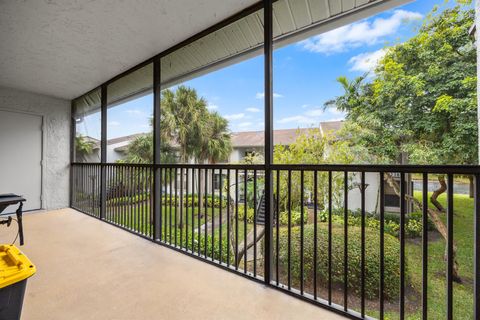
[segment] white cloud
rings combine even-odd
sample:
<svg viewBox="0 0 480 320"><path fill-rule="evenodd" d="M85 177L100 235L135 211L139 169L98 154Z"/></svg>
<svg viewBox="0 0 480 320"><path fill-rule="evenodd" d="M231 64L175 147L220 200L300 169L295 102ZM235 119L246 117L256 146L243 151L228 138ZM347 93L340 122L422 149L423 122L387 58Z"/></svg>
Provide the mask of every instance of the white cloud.
<svg viewBox="0 0 480 320"><path fill-rule="evenodd" d="M378 63L386 54L386 50L382 49L372 52L368 52L357 55L351 58L348 62L351 66L350 71L369 72L373 71Z"/></svg>
<svg viewBox="0 0 480 320"><path fill-rule="evenodd" d="M372 45L378 43L382 38L396 34L402 24L414 20L422 19L423 17L421 13L402 10L395 10L391 16L387 18L378 18L371 20L366 20L341 27L325 33L315 36L301 42L301 45L307 50L313 52L329 54L347 51L352 48L356 48L365 45Z"/></svg>
<svg viewBox="0 0 480 320"><path fill-rule="evenodd" d="M251 108L247 108L246 111L248 112L257 113L261 111L260 109L253 107L249 107Z"/></svg>
<svg viewBox="0 0 480 320"><path fill-rule="evenodd" d="M325 121L333 121L332 117L338 118L343 120L345 118L341 118L344 114L343 112L339 111L335 108L330 108L325 110L322 106L312 106L301 112L300 114L292 116L284 117L276 121L277 125L278 124L288 125L286 127L294 126L301 127L308 127L312 126L314 127L318 126L320 122Z"/></svg>
<svg viewBox="0 0 480 320"><path fill-rule="evenodd" d="M212 104L208 104L207 107L209 110L217 110L219 108L218 105Z"/></svg>
<svg viewBox="0 0 480 320"><path fill-rule="evenodd" d="M131 115L142 116L146 115L144 114L146 113L142 111L137 109L127 109L129 110L125 110L125 112Z"/></svg>
<svg viewBox="0 0 480 320"><path fill-rule="evenodd" d="M323 109L314 109L310 110L306 112L305 113L306 116L311 117L318 117L323 115L324 113Z"/></svg>
<svg viewBox="0 0 480 320"><path fill-rule="evenodd" d="M316 120L306 116L302 115L297 115L299 116L286 117L281 119L277 121L280 124L295 123L302 124L313 124L317 122Z"/></svg>
<svg viewBox="0 0 480 320"><path fill-rule="evenodd" d="M343 114L345 113L341 111L336 108L332 107L327 110L332 114L338 115Z"/></svg>
<svg viewBox="0 0 480 320"><path fill-rule="evenodd" d="M120 126L120 123L116 121L111 121L107 123L109 124L107 125L112 126Z"/></svg>
<svg viewBox="0 0 480 320"><path fill-rule="evenodd" d="M245 117L245 114L243 113L237 113L239 114L235 114L225 115L224 118L228 120L237 120L241 119Z"/></svg>
<svg viewBox="0 0 480 320"><path fill-rule="evenodd" d="M243 122L239 124L238 125L239 128L243 128L250 127L252 124L252 122Z"/></svg>
<svg viewBox="0 0 480 320"><path fill-rule="evenodd" d="M263 99L265 97L265 93L263 92L261 93L256 93L256 99ZM284 96L281 94L277 93L273 93L273 98L281 98Z"/></svg>

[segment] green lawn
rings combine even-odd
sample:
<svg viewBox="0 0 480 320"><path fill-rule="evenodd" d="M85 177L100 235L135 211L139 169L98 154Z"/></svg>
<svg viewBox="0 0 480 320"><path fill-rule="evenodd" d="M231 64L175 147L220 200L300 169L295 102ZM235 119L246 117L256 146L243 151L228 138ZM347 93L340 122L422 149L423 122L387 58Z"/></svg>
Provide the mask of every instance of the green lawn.
<svg viewBox="0 0 480 320"><path fill-rule="evenodd" d="M472 285L473 269L473 248L474 244L473 231L473 219L474 201L466 195L457 195L454 195L454 239L458 248L457 257L460 268L460 275L463 280L462 284L454 283L454 319L473 319L473 289ZM428 256L428 319L441 319L445 318L446 310L446 283L445 276L446 264L444 260L445 242L438 234L429 237ZM422 283L422 267L421 262L422 250L418 242L408 241L406 248L406 253L409 264L413 288L421 295ZM421 319L421 312L419 309L417 312L407 315L407 319ZM446 207L446 195L444 194L439 199L442 204ZM387 315L392 319L398 318L398 314L390 313ZM414 194L417 198L421 199L421 192ZM447 218L443 214L443 222ZM420 300L417 308L421 307Z"/></svg>

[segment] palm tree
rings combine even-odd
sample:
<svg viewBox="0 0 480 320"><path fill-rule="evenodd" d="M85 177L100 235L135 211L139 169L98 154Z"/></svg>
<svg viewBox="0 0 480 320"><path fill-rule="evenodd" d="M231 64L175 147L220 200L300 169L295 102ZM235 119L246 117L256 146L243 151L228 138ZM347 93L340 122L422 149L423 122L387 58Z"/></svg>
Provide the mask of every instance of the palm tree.
<svg viewBox="0 0 480 320"><path fill-rule="evenodd" d="M79 154L83 162L87 162L87 156L92 154L94 150L95 144L95 142L91 140L87 139L87 137L80 134L76 136L75 137L75 149L78 156Z"/></svg>
<svg viewBox="0 0 480 320"><path fill-rule="evenodd" d="M207 161L213 164L219 161L228 159L228 157L232 150L231 135L228 129L228 121L216 112L207 114L206 119L206 125L202 127L201 143L197 145L197 148L195 154L198 160L201 162Z"/></svg>
<svg viewBox="0 0 480 320"><path fill-rule="evenodd" d="M197 147L199 138L204 129L205 121L205 115L208 114L207 104L205 99L198 97L195 89L183 86L179 86L175 92L168 89L162 92L161 111L161 135L163 141L177 142L179 149L179 156L182 163L188 162L190 158L195 155L195 151Z"/></svg>
<svg viewBox="0 0 480 320"><path fill-rule="evenodd" d="M129 163L144 163L149 164L153 163L153 138L152 133L142 135L138 136L128 145L125 161Z"/></svg>

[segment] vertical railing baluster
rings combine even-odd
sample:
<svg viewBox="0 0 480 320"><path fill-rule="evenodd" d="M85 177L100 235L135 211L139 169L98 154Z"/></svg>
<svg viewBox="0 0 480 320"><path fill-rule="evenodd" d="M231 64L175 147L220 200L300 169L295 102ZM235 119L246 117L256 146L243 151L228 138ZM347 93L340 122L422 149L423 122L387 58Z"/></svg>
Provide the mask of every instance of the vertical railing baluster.
<svg viewBox="0 0 480 320"><path fill-rule="evenodd" d="M196 194L195 189L195 168L192 168L191 173L191 195L192 199L191 206L191 250L192 254L194 253L195 249L194 245L195 237L195 198Z"/></svg>
<svg viewBox="0 0 480 320"><path fill-rule="evenodd" d="M446 289L447 297L446 303L447 307L447 319L453 319L453 279L454 257L454 228L453 230L454 222L454 212L453 187L454 183L452 174L448 174L447 179L447 268L446 272L447 278L447 291Z"/></svg>
<svg viewBox="0 0 480 320"><path fill-rule="evenodd" d="M137 189L138 191L138 201L137 224L137 229L141 234L146 236L147 234L146 230L145 217L147 215L146 208L144 204L147 198L147 196L144 185L146 181L146 167L139 167L139 172L137 181L138 185Z"/></svg>
<svg viewBox="0 0 480 320"><path fill-rule="evenodd" d="M195 197L196 193L195 192L195 168L192 168L191 173L191 195L192 199L191 204L191 248L192 255L193 254L195 250L194 246L195 236Z"/></svg>
<svg viewBox="0 0 480 320"><path fill-rule="evenodd" d="M222 257L223 251L223 244L222 239L223 241L222 232L222 228L223 220L222 222L223 208L223 177L222 170L220 167L219 172L219 261L221 265L223 262L223 255Z"/></svg>
<svg viewBox="0 0 480 320"><path fill-rule="evenodd" d="M280 202L280 170L276 170L276 206L275 210L276 212L276 244L275 242L276 250L275 260L276 274L276 284L278 287L279 283L279 241L280 235L279 230Z"/></svg>
<svg viewBox="0 0 480 320"><path fill-rule="evenodd" d="M198 196L197 200L198 204L197 221L198 219L197 230L197 238L198 252L198 256L202 255L201 254L201 238L200 240L201 232L201 202L200 200L202 196L201 188L202 190L201 179L201 168L198 168L198 193L197 191Z"/></svg>
<svg viewBox="0 0 480 320"><path fill-rule="evenodd" d="M331 306L332 300L332 171L328 171L328 302Z"/></svg>
<svg viewBox="0 0 480 320"><path fill-rule="evenodd" d="M160 212L158 206L159 208L159 201L161 193L160 189L156 191L157 186L161 186L160 185L156 171L156 166L152 166L148 171L149 175L149 182L148 186L150 191L149 194L150 200L149 198L150 210L149 215L147 219L148 223L148 227L150 235L153 239L155 241L160 238L159 236L161 232L161 228L159 227L159 223L161 219L157 212ZM158 201L155 202L155 197L159 196L158 197Z"/></svg>
<svg viewBox="0 0 480 320"><path fill-rule="evenodd" d="M189 169L188 167L184 170L186 171L185 176L185 193L186 191L185 200L185 248L188 253L189 241L189 222L190 216L188 212L190 206L189 205Z"/></svg>
<svg viewBox="0 0 480 320"><path fill-rule="evenodd" d="M366 213L365 208L365 173L363 170L361 173L361 316L365 318L365 217Z"/></svg>
<svg viewBox="0 0 480 320"><path fill-rule="evenodd" d="M108 217L108 221L112 222L114 211L113 213L114 205L113 198L112 189L114 186L114 166L109 166L109 189L110 205Z"/></svg>
<svg viewBox="0 0 480 320"><path fill-rule="evenodd" d="M253 259L253 273L254 277L256 277L257 271L257 240L256 242L257 236L257 184L257 171L253 169L253 214L253 229L254 234Z"/></svg>
<svg viewBox="0 0 480 320"><path fill-rule="evenodd" d="M405 216L406 212L405 203L405 192L406 194L405 185L405 175L402 171L400 174L400 237L400 310L399 315L401 320L403 320L405 316Z"/></svg>
<svg viewBox="0 0 480 320"><path fill-rule="evenodd" d="M235 220L235 270L238 270L238 263L239 265L238 256L238 234L239 230L238 221L238 212L239 192L239 187L238 182L239 184L238 175L238 169L235 169Z"/></svg>
<svg viewBox="0 0 480 320"><path fill-rule="evenodd" d="M117 173L118 185L116 193L117 193L116 197L117 207L117 214L116 221L117 225L121 225L123 217L123 207L121 201L122 194L124 189L123 180L123 167L117 165L116 169Z"/></svg>
<svg viewBox="0 0 480 320"><path fill-rule="evenodd" d="M428 280L428 173L424 173L422 178L422 319L427 319L427 313L428 309L427 302Z"/></svg>
<svg viewBox="0 0 480 320"><path fill-rule="evenodd" d="M121 210L120 205L120 191L121 187L120 186L121 176L120 169L122 169L118 166L115 166L115 190L114 194L115 198L115 214L114 221L118 226L120 223Z"/></svg>
<svg viewBox="0 0 480 320"><path fill-rule="evenodd" d="M204 170L204 256L207 260L208 256L208 175L208 170L206 167Z"/></svg>
<svg viewBox="0 0 480 320"><path fill-rule="evenodd" d="M473 273L474 281L474 286L473 291L474 295L474 319L480 319L480 174L476 173L474 177L474 229L474 275Z"/></svg>
<svg viewBox="0 0 480 320"><path fill-rule="evenodd" d="M314 240L313 257L313 291L314 300L317 300L317 261L318 257L317 256L318 248L317 244L318 240L318 200L317 196L318 192L318 172L313 170L314 180L313 192L314 210L314 237L313 242Z"/></svg>
<svg viewBox="0 0 480 320"><path fill-rule="evenodd" d="M159 194L160 194L159 206L160 218L159 228L160 232L160 242L166 242L166 240L164 237L166 233L165 232L165 227L166 223L165 220L165 216L166 208L164 208L164 203L165 189L164 185L165 181L164 177L165 173L165 171L161 166L159 169L160 190Z"/></svg>
<svg viewBox="0 0 480 320"><path fill-rule="evenodd" d="M211 173L211 183L212 199L211 204L212 208L211 213L212 211L212 217L211 222L212 220L211 227L211 244L212 246L211 251L211 256L213 261L214 259L214 247L215 249L214 240L215 218L215 211L214 213L215 207L215 170L216 169L212 168Z"/></svg>
<svg viewBox="0 0 480 320"><path fill-rule="evenodd" d="M300 294L303 295L304 293L304 204L303 206L304 198L304 170L301 170L300 175L300 216L301 214L300 221Z"/></svg>
<svg viewBox="0 0 480 320"><path fill-rule="evenodd" d="M118 186L117 188L118 178L117 168L116 166L112 166L112 192L111 190L112 196L112 209L111 222L116 223L117 215L117 206L118 208L117 198Z"/></svg>
<svg viewBox="0 0 480 320"><path fill-rule="evenodd" d="M128 183L128 168L125 166L123 166L124 176L123 175L124 185L124 191L122 196L123 200L122 202L124 214L123 221L123 227L127 227L128 217L128 192L129 194L128 188L129 184Z"/></svg>
<svg viewBox="0 0 480 320"><path fill-rule="evenodd" d="M384 320L384 260L384 234L385 226L384 221L385 223L384 214L384 200L385 192L384 188L385 184L384 179L384 172L380 172L380 197L379 202L380 218L380 279L379 290L380 316L380 320Z"/></svg>
<svg viewBox="0 0 480 320"><path fill-rule="evenodd" d="M80 198L79 205L78 205L81 211L85 211L83 209L83 200L85 196L85 194L83 188L83 175L84 165L81 165L83 166L79 167L79 182L80 180L79 187L80 191L81 189L81 194L79 198Z"/></svg>
<svg viewBox="0 0 480 320"><path fill-rule="evenodd" d="M348 171L344 171L344 246L343 250L344 258L343 278L344 282L343 284L344 296L343 298L344 302L344 311L348 311L348 237L348 220L349 216L348 207Z"/></svg>
<svg viewBox="0 0 480 320"><path fill-rule="evenodd" d="M176 248L177 246L177 235L178 231L177 226L178 228L178 224L177 218L179 213L178 200L178 193L177 195L178 187L178 169L176 166L174 169L174 206L175 210L174 219L174 244Z"/></svg>
<svg viewBox="0 0 480 320"><path fill-rule="evenodd" d="M180 227L180 248L184 247L183 243L183 239L184 221L183 219L184 215L184 188L184 173L183 168L184 167L180 168L180 216L179 229Z"/></svg>
<svg viewBox="0 0 480 320"><path fill-rule="evenodd" d="M168 193L169 197L168 206L168 244L172 246L172 224L173 220L172 215L174 214L173 209L172 202L174 201L173 196L173 168L169 168L168 173ZM174 209L177 210L177 208Z"/></svg>
<svg viewBox="0 0 480 320"><path fill-rule="evenodd" d="M231 190L230 191L231 185L231 170L227 168L227 250L227 266L230 266L230 253L231 249L230 248L231 244L230 233L231 224L230 217L231 198L230 194Z"/></svg>
<svg viewBox="0 0 480 320"><path fill-rule="evenodd" d="M291 185L292 179L291 174L291 170L288 170L288 180L287 184L288 188L287 200L288 216L288 222L287 226L288 230L287 235L287 241L288 245L287 252L287 280L288 290L291 290Z"/></svg>
<svg viewBox="0 0 480 320"><path fill-rule="evenodd" d="M130 181L129 192L130 207L129 224L129 228L130 230L134 230L133 222L134 214L134 198L135 194L134 189L134 181L135 167L131 166L129 172L129 183Z"/></svg>
<svg viewBox="0 0 480 320"><path fill-rule="evenodd" d="M134 223L136 231L142 234L144 234L142 227L141 221L141 215L143 215L143 210L142 212L143 207L142 205L143 201L143 197L144 195L142 190L141 189L141 180L143 177L143 167L138 167L136 171L136 181L137 187L136 185L137 195L137 204L136 206L137 210L135 215L135 219L136 221Z"/></svg>
<svg viewBox="0 0 480 320"><path fill-rule="evenodd" d="M244 251L243 257L244 265L244 273L247 273L247 207L248 203L247 199L248 195L248 190L247 186L248 180L248 171L244 169L244 184L243 182L244 188L244 193L243 191L244 199L244 216L243 227L244 247L243 245Z"/></svg>

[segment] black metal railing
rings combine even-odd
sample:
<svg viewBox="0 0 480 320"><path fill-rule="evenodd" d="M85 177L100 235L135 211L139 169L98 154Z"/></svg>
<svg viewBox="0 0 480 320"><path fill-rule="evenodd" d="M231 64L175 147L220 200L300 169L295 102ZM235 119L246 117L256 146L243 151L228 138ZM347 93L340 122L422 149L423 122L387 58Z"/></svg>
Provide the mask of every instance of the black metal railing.
<svg viewBox="0 0 480 320"><path fill-rule="evenodd" d="M474 319L479 303L479 193L479 167L472 166L310 165L200 165L80 164L73 164L72 207L164 245L255 280L264 281L266 267L272 277L265 282L272 287L353 318L447 318ZM446 189L434 205L428 188L433 179L441 185L444 177ZM465 181L473 177L473 194L458 194ZM100 177L104 169L106 189L105 199L100 200ZM273 202L271 213L265 201L270 195ZM267 172L271 175L271 187L265 185ZM271 242L265 241L266 232L271 232ZM154 199L155 189L161 198ZM266 255L272 257L272 261L265 260ZM272 217L272 224L266 217Z"/></svg>

